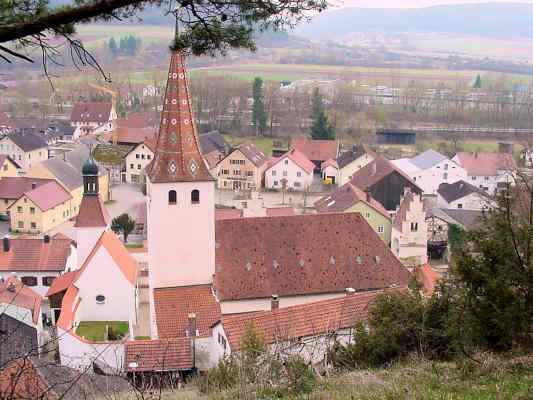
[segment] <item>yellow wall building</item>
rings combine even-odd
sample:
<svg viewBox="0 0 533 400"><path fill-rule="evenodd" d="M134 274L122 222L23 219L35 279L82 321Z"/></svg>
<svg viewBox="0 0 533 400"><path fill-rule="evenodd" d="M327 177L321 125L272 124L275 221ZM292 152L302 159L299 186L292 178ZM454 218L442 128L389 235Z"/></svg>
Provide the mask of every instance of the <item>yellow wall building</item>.
<svg viewBox="0 0 533 400"><path fill-rule="evenodd" d="M18 176L18 172L20 168L10 157L4 155L0 155L0 179L4 177L14 177Z"/></svg>

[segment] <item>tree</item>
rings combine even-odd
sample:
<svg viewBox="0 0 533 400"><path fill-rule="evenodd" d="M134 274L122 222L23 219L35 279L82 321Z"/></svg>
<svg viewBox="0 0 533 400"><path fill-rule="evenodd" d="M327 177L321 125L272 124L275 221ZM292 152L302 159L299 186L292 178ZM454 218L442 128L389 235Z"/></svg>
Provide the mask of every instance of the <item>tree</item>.
<svg viewBox="0 0 533 400"><path fill-rule="evenodd" d="M263 89L263 80L259 77L255 77L253 84L253 101L252 118L252 122L256 130L256 134L263 135L266 129L267 115L265 109Z"/></svg>
<svg viewBox="0 0 533 400"><path fill-rule="evenodd" d="M108 44L109 50L110 50L113 57L116 57L118 54L119 50L116 42L114 38L113 37L109 40Z"/></svg>
<svg viewBox="0 0 533 400"><path fill-rule="evenodd" d="M481 76L478 74L474 83L473 88L477 89L481 89L482 85Z"/></svg>
<svg viewBox="0 0 533 400"><path fill-rule="evenodd" d="M335 132L326 115L323 103L323 98L319 91L316 87L313 92L312 105L312 118L313 122L311 128L311 135L313 139L318 140L335 140Z"/></svg>
<svg viewBox="0 0 533 400"><path fill-rule="evenodd" d="M134 230L135 226L135 221L126 213L124 213L117 217L112 220L111 229L117 234L122 233L124 238L124 242L127 243L127 238L132 231Z"/></svg>
<svg viewBox="0 0 533 400"><path fill-rule="evenodd" d="M58 46L58 39L63 39L65 45L70 47L73 61L81 66L90 65L103 72L97 61L75 36L76 24L117 19L131 19L148 6L158 7L167 14L178 5L179 9L178 17L182 30L172 46L192 51L196 55L224 52L231 48L242 48L255 49L254 30L261 31L268 29L279 30L293 26L303 20L309 19L310 14L324 10L327 6L326 0L293 0L283 1L267 0L260 2L245 0L238 0L230 2L221 2L217 0L180 0L176 2L153 0L81 0L60 5L55 5L50 2L38 0L0 0L0 44L0 60L11 64L14 60L34 62L33 57L43 60L43 67L46 74L48 63L56 61L62 54ZM34 47L42 53L34 57L30 51Z"/></svg>

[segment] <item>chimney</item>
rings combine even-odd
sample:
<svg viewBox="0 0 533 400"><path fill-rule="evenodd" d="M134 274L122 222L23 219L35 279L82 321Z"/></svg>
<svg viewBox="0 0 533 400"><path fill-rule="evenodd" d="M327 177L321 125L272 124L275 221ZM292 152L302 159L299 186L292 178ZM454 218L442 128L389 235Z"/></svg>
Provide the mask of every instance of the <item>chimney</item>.
<svg viewBox="0 0 533 400"><path fill-rule="evenodd" d="M36 189L37 185L35 182L32 182L31 185L32 190Z"/></svg>
<svg viewBox="0 0 533 400"><path fill-rule="evenodd" d="M355 293L355 289L350 287L349 287L345 289L346 296L353 295Z"/></svg>
<svg viewBox="0 0 533 400"><path fill-rule="evenodd" d="M8 237L4 237L3 240L3 251L5 252L9 252L10 248L10 239Z"/></svg>
<svg viewBox="0 0 533 400"><path fill-rule="evenodd" d="M273 294L271 297L271 310L274 310L279 308L279 299L277 294Z"/></svg>
<svg viewBox="0 0 533 400"><path fill-rule="evenodd" d="M44 235L44 236L43 240L45 244L51 243L50 242L50 236L48 235Z"/></svg>
<svg viewBox="0 0 533 400"><path fill-rule="evenodd" d="M189 326L188 330L189 332L189 336L195 337L196 335L197 337L196 320L196 314L194 313L189 313L188 316L188 322Z"/></svg>
<svg viewBox="0 0 533 400"><path fill-rule="evenodd" d="M365 191L366 197L366 201L369 202L371 201L371 193L369 188L366 188Z"/></svg>

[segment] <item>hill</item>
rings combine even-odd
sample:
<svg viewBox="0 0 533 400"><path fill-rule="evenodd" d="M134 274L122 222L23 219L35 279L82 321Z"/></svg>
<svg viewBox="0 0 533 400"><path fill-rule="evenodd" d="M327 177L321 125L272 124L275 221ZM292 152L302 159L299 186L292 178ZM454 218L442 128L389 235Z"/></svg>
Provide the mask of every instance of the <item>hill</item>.
<svg viewBox="0 0 533 400"><path fill-rule="evenodd" d="M480 36L501 37L524 37L533 38L533 4L509 3L487 3L483 4L472 4L441 6L413 9L392 9L344 8L326 12L314 18L310 23L301 25L295 30L298 34L311 39L331 39L344 36L356 32L382 32L386 33L401 32L408 32L412 33L426 32L462 34L472 34Z"/></svg>

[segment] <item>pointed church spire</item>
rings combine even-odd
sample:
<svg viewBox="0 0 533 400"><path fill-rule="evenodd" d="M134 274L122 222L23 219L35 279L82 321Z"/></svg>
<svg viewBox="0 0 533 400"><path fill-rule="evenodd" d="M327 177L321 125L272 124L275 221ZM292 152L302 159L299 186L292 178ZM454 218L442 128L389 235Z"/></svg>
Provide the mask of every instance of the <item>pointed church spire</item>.
<svg viewBox="0 0 533 400"><path fill-rule="evenodd" d="M154 158L147 174L152 183L208 181L213 181L201 153L192 110L185 66L185 58L181 50L172 50L171 59L159 131Z"/></svg>

